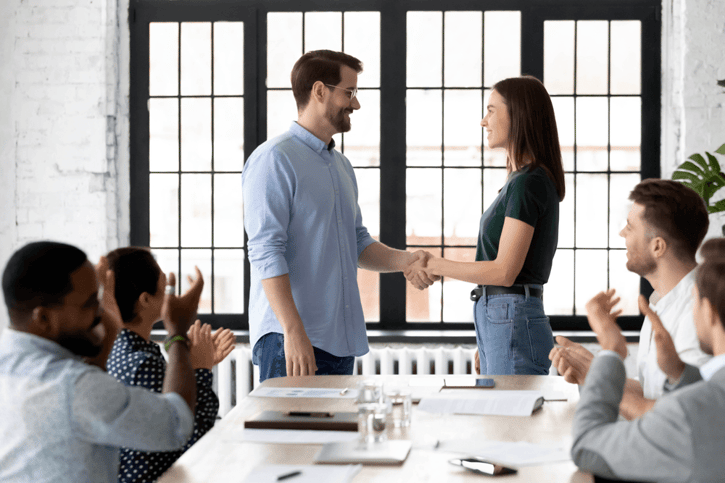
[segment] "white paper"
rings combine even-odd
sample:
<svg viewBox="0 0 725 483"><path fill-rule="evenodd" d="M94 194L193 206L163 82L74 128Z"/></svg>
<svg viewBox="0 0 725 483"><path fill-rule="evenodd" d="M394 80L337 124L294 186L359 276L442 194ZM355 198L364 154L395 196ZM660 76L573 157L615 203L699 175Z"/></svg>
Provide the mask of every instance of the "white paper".
<svg viewBox="0 0 725 483"><path fill-rule="evenodd" d="M454 414L497 415L504 416L530 416L538 399L542 397L542 393L538 391L529 391L481 390L476 391L462 389L464 390L450 390L422 398L417 409L431 413Z"/></svg>
<svg viewBox="0 0 725 483"><path fill-rule="evenodd" d="M244 429L241 431L236 431L223 435L221 439L228 442L247 442L281 444L323 444L331 442L342 442L353 441L359 438L359 433L350 431L295 430L273 429Z"/></svg>
<svg viewBox="0 0 725 483"><path fill-rule="evenodd" d="M357 397L358 393L358 389L349 389L342 394L343 389L339 388L328 389L322 388L307 388L293 387L287 388L265 387L259 387L250 393L249 396L260 397L291 398L331 398L352 399Z"/></svg>
<svg viewBox="0 0 725 483"><path fill-rule="evenodd" d="M544 399L547 401L568 401L568 397L565 392L561 391L549 390L544 389L543 392Z"/></svg>
<svg viewBox="0 0 725 483"><path fill-rule="evenodd" d="M277 483L277 478L282 475L288 474L295 471L299 471L302 473L287 480L282 481L293 483L346 483L351 481L362 469L362 465L261 465L255 468L244 480L245 483Z"/></svg>
<svg viewBox="0 0 725 483"><path fill-rule="evenodd" d="M526 442L513 442L466 440L457 440L453 441L442 441L437 450L442 451L464 454L462 455L480 457L491 462L515 468L527 466L534 466L567 461L571 459L569 451L556 442L545 444L537 444Z"/></svg>

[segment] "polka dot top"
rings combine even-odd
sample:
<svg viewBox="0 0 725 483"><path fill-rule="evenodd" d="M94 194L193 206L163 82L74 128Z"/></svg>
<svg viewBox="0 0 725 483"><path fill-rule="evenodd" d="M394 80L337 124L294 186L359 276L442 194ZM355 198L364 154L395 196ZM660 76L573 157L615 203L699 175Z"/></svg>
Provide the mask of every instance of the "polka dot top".
<svg viewBox="0 0 725 483"><path fill-rule="evenodd" d="M167 452L153 452L137 451L131 448L122 448L120 456L119 483L137 483L154 482L192 445L213 427L219 408L218 398L212 389L213 375L209 369L195 369L197 393L197 401L194 420L194 430L190 440L180 450ZM128 386L140 386L161 394L166 368L166 362L157 343L145 340L137 334L127 329L122 329L115 341L107 362L107 370L109 374Z"/></svg>

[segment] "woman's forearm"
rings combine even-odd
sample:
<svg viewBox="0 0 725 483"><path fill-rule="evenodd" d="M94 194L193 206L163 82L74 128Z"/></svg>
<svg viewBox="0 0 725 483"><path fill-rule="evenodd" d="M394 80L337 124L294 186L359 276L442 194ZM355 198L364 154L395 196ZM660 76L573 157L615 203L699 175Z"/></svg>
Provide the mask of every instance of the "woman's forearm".
<svg viewBox="0 0 725 483"><path fill-rule="evenodd" d="M465 262L460 262L439 258L435 258L428 261L428 268L427 272L432 275L447 277L480 285L494 285L509 286L513 284L518 273L511 273L514 271L497 260L491 261Z"/></svg>

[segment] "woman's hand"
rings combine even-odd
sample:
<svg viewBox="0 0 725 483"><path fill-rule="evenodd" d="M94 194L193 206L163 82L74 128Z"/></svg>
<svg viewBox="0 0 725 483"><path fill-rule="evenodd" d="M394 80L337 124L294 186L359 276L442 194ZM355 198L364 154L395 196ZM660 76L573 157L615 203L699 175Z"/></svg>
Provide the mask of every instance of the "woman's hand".
<svg viewBox="0 0 725 483"><path fill-rule="evenodd" d="M201 324L200 320L197 320L190 328L187 335L189 340L190 354L191 361L193 369L207 369L211 370L215 362L215 349L211 332L211 326L207 324Z"/></svg>
<svg viewBox="0 0 725 483"><path fill-rule="evenodd" d="M414 286L420 290L424 290L425 289L441 278L431 273L431 267L428 266L431 260L435 258L431 253L421 250L420 250L413 253L415 257L413 262L406 267L403 272L407 280Z"/></svg>

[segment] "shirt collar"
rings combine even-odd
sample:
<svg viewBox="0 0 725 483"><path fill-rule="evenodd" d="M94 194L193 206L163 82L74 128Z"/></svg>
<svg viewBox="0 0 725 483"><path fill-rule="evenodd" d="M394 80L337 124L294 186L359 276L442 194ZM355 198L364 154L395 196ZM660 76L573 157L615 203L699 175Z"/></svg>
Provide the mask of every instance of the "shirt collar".
<svg viewBox="0 0 725 483"><path fill-rule="evenodd" d="M293 121L289 131L312 149L319 154L324 150L332 151L335 146L335 142L333 138L329 144L329 145L325 143L300 125L295 121Z"/></svg>
<svg viewBox="0 0 725 483"><path fill-rule="evenodd" d="M161 353L159 345L152 341L147 341L142 337L136 333L124 327L119 334L118 338L127 343L132 350L140 350L149 351L155 354L159 354Z"/></svg>
<svg viewBox="0 0 725 483"><path fill-rule="evenodd" d="M695 281L695 275L696 269L693 269L679 281L677 285L665 295L657 301L657 302L654 306L657 310L658 314L665 310L670 306L682 300L690 300L691 296L692 287Z"/></svg>
<svg viewBox="0 0 725 483"><path fill-rule="evenodd" d="M709 381L717 372L725 366L725 353L714 357L700 367L700 371L701 375L705 381Z"/></svg>
<svg viewBox="0 0 725 483"><path fill-rule="evenodd" d="M64 358L82 359L81 357L55 342L49 339L29 333L15 330L7 326L0 337L3 343L13 348L18 351L27 351L32 350L45 352L57 355Z"/></svg>

